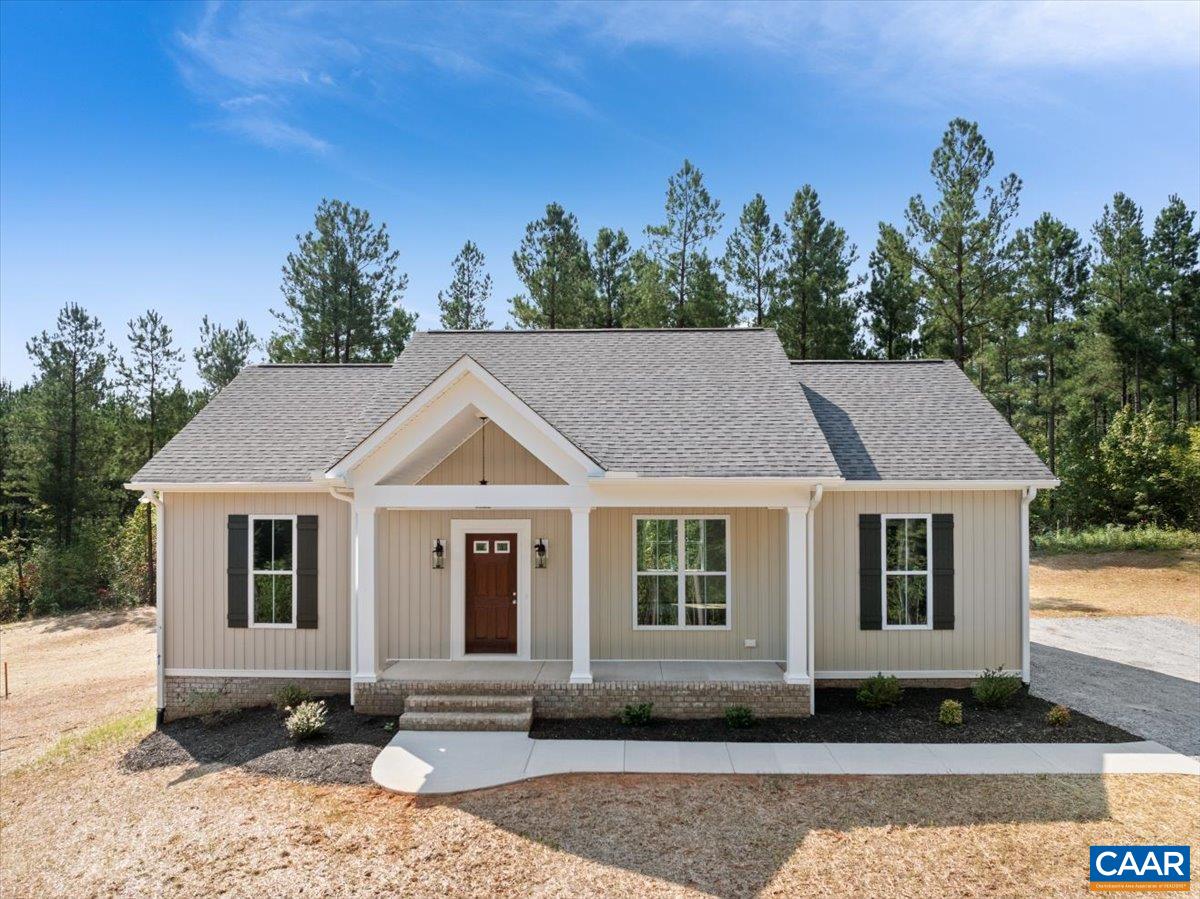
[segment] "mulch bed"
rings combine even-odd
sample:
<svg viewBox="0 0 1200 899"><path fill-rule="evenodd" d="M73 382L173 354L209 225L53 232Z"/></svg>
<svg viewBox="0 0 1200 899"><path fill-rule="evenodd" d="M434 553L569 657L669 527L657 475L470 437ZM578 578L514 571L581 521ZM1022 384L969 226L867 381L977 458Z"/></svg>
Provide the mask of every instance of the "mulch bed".
<svg viewBox="0 0 1200 899"><path fill-rule="evenodd" d="M1062 743L1129 742L1142 738L1073 710L1069 725L1055 728L1045 724L1045 714L1054 705L1023 690L1002 710L979 706L968 689L908 688L898 706L878 710L866 709L857 703L854 689L828 688L816 691L816 715L804 718L766 718L745 729L728 728L724 719L675 720L655 719L645 726L622 725L616 718L535 719L530 735L537 739L599 739L758 742L918 743ZM945 698L962 702L964 723L956 727L940 725L937 720L939 706Z"/></svg>
<svg viewBox="0 0 1200 899"><path fill-rule="evenodd" d="M383 725L396 722L396 717L369 717L353 713L346 697L327 698L328 720L324 732L314 739L294 744L285 731L282 714L270 708L244 710L206 721L193 717L167 723L141 741L122 758L121 767L128 771L140 771L184 764L235 766L249 772L307 782L348 784L369 783L371 763L395 733Z"/></svg>

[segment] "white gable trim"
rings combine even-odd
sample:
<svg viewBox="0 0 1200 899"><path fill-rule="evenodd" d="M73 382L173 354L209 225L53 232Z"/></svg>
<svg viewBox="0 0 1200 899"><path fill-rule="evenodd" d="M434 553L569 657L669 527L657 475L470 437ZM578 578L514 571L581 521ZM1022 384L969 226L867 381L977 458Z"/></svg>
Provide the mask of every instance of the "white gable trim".
<svg viewBox="0 0 1200 899"><path fill-rule="evenodd" d="M464 355L326 472L326 478L345 477L360 484L374 484L410 456L468 406L473 406L488 417L568 483L582 483L589 477L602 473L603 469L470 356Z"/></svg>

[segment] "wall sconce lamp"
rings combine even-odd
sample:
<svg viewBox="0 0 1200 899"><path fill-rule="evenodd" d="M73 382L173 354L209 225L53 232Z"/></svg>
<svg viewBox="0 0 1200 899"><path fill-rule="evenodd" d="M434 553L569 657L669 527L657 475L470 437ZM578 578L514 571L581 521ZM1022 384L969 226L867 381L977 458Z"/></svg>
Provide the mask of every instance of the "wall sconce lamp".
<svg viewBox="0 0 1200 899"><path fill-rule="evenodd" d="M445 548L442 538L436 538L432 550L432 568L436 570L444 569L445 561Z"/></svg>
<svg viewBox="0 0 1200 899"><path fill-rule="evenodd" d="M539 537L534 546L534 567L537 569L546 569L548 560L548 542L544 537Z"/></svg>

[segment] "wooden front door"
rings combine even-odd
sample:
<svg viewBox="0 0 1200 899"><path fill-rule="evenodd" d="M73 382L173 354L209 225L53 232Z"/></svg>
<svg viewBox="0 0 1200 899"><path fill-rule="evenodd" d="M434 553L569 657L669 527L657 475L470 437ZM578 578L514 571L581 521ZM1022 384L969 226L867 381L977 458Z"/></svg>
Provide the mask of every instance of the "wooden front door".
<svg viewBox="0 0 1200 899"><path fill-rule="evenodd" d="M517 534L465 534L465 653L516 653L518 605L517 588Z"/></svg>

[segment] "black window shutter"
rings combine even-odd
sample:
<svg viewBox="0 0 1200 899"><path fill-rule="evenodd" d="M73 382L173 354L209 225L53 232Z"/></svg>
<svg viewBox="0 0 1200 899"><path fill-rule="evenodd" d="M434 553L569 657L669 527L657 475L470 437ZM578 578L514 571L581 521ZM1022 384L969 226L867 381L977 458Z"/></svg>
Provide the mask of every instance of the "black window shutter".
<svg viewBox="0 0 1200 899"><path fill-rule="evenodd" d="M227 569L228 577L227 618L229 627L244 628L248 626L248 590L249 556L248 515L229 515L227 521Z"/></svg>
<svg viewBox="0 0 1200 899"><path fill-rule="evenodd" d="M934 514L932 535L933 613L933 629L953 629L955 625L954 568L954 522L952 514Z"/></svg>
<svg viewBox="0 0 1200 899"><path fill-rule="evenodd" d="M297 628L313 629L318 627L318 515L299 515L297 522Z"/></svg>
<svg viewBox="0 0 1200 899"><path fill-rule="evenodd" d="M860 566L859 581L860 603L860 630L880 630L882 626L882 577L881 536L881 516L877 514L860 514L859 519L859 546Z"/></svg>

